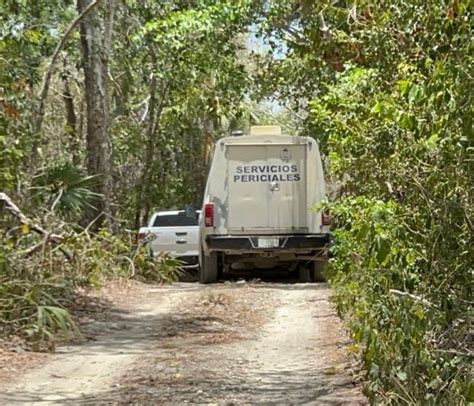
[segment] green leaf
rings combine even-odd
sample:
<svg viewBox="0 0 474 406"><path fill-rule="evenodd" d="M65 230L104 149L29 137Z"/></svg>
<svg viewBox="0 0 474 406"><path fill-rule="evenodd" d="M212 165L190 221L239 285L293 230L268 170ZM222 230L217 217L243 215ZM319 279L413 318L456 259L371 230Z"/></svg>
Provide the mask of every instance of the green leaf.
<svg viewBox="0 0 474 406"><path fill-rule="evenodd" d="M378 263L382 264L386 259L390 251L391 246L389 241L385 238L379 235L375 238L375 244L376 260L377 258Z"/></svg>

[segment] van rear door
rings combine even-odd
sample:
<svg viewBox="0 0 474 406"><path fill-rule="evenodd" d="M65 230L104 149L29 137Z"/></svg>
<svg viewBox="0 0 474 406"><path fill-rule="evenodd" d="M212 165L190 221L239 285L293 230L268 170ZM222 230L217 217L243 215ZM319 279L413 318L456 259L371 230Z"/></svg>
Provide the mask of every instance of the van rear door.
<svg viewBox="0 0 474 406"><path fill-rule="evenodd" d="M307 221L308 217L306 177L307 144L288 144L263 143L259 144L228 144L226 150L228 178L228 233L245 234L264 234L303 233L308 231Z"/></svg>

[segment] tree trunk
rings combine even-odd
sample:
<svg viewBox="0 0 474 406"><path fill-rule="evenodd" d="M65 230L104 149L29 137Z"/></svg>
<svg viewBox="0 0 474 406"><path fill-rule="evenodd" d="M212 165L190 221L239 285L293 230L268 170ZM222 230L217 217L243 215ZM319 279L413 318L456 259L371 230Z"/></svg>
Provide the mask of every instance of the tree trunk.
<svg viewBox="0 0 474 406"><path fill-rule="evenodd" d="M160 96L160 100L157 106L156 92L157 82L154 74L150 87L150 95L148 117L148 121L146 133L146 141L145 160L143 170L137 190L135 216L135 228L137 228L148 219L150 208L150 204L149 197L151 186L152 170L153 164L156 158L155 154L157 141L156 136L159 131L161 115L164 107L167 94L168 87L166 83L161 83ZM153 61L155 62L154 56Z"/></svg>
<svg viewBox="0 0 474 406"><path fill-rule="evenodd" d="M111 36L111 19L113 19L113 1L108 1L108 16L107 21L102 17L99 9L95 9L82 19L80 26L80 31L82 54L82 62L85 79L85 94L87 114L87 128L86 132L87 150L87 169L89 175L97 176L97 181L94 192L100 194L95 203L95 209L88 212L84 218L89 222L95 220L93 228L97 229L103 225L106 215L110 214L111 192L112 159L111 140L109 130L109 108L107 86L107 66ZM83 11L93 0L78 0L77 4L79 12Z"/></svg>
<svg viewBox="0 0 474 406"><path fill-rule="evenodd" d="M152 161L154 150L154 140L155 128L156 92L157 82L156 75L153 75L151 80L150 89L150 98L148 104L148 120L146 134L146 141L145 160L141 177L137 188L135 212L135 229L138 229L142 224L142 212L145 184Z"/></svg>
<svg viewBox="0 0 474 406"><path fill-rule="evenodd" d="M146 157L145 168L143 175L143 195L142 222L146 222L151 215L152 201L150 197L152 187L153 175L154 175L153 170L159 172L160 184L164 185L167 184L166 173L164 169L163 148L158 152L156 146L161 142L163 142L160 126L161 126L161 117L167 95L167 85L163 84L161 91L161 96L155 117L154 131L149 141ZM157 161L159 165L155 165Z"/></svg>
<svg viewBox="0 0 474 406"><path fill-rule="evenodd" d="M66 125L65 130L68 140L71 156L72 154L72 164L77 167L81 166L80 165L80 157L79 153L80 147L80 136L77 129L77 118L74 105L74 101L72 93L70 87L70 82L68 76L68 72L64 72L62 79L63 83L63 99L65 107L66 113Z"/></svg>

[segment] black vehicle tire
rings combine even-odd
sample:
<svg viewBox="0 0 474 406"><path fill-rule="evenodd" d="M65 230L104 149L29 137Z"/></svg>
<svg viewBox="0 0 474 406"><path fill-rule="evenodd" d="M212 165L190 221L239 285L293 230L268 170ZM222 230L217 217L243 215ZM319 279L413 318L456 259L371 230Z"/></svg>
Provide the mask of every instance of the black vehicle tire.
<svg viewBox="0 0 474 406"><path fill-rule="evenodd" d="M302 283L307 283L312 282L310 265L306 264L300 264L298 268L299 282Z"/></svg>
<svg viewBox="0 0 474 406"><path fill-rule="evenodd" d="M313 282L326 282L325 271L327 267L327 261L313 261L311 265L311 278Z"/></svg>
<svg viewBox="0 0 474 406"><path fill-rule="evenodd" d="M202 254L202 265L199 270L199 282L203 284L214 283L217 281L218 273L218 257L216 252L211 252L209 256Z"/></svg>

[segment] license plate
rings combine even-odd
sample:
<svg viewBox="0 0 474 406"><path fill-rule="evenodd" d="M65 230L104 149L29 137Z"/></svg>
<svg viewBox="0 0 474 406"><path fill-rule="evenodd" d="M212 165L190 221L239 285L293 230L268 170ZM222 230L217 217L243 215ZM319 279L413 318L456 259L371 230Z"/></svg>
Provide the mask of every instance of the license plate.
<svg viewBox="0 0 474 406"><path fill-rule="evenodd" d="M279 239L277 238L258 238L258 247L261 248L272 248L279 247Z"/></svg>

